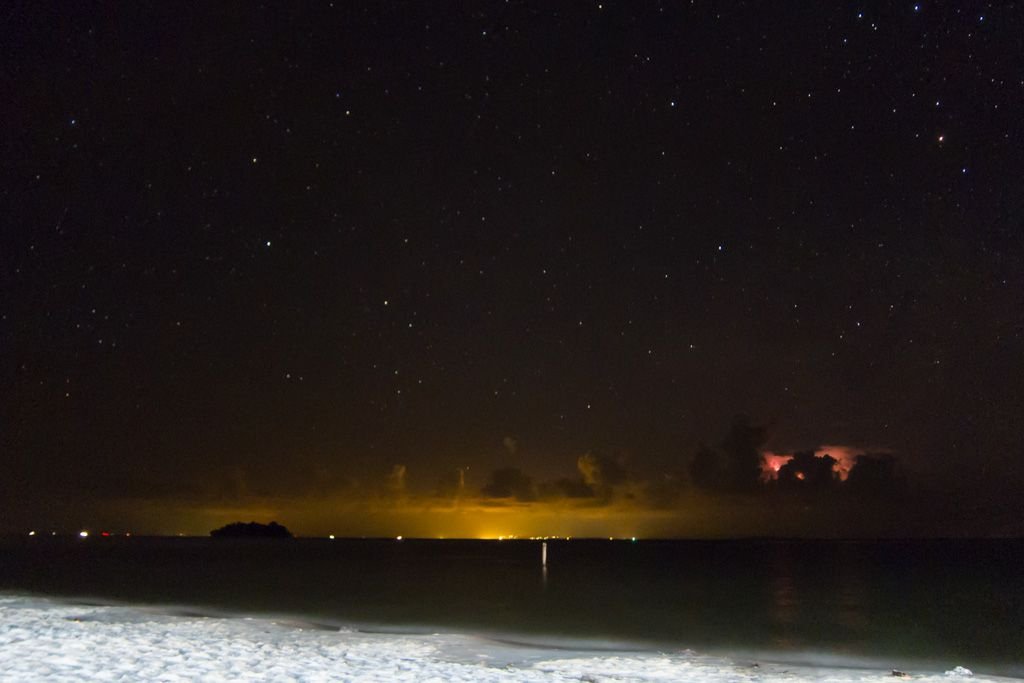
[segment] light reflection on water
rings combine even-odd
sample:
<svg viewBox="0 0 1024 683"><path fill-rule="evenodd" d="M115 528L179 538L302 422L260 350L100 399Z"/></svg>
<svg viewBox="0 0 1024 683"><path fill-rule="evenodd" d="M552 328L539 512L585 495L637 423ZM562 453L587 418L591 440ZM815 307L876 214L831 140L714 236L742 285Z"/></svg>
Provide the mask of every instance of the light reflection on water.
<svg viewBox="0 0 1024 683"><path fill-rule="evenodd" d="M771 548L770 570L771 598L770 614L773 621L773 629L772 646L782 649L794 649L802 645L801 641L794 633L794 626L798 620L801 602L791 556L777 548Z"/></svg>
<svg viewBox="0 0 1024 683"><path fill-rule="evenodd" d="M869 598L868 594L869 588L863 568L853 562L840 564L840 573L838 582L836 615L838 623L854 632L860 632L866 629L870 624L866 608Z"/></svg>
<svg viewBox="0 0 1024 683"><path fill-rule="evenodd" d="M835 651L855 652L862 648L872 620L873 603L868 578L868 569L854 546L840 546L834 549L836 554L823 563L819 557L803 558L794 555L787 546L771 547L767 579L770 585L770 604L768 610L772 624L772 645L784 649L796 649L827 641ZM885 613L877 613L874 618L885 619Z"/></svg>

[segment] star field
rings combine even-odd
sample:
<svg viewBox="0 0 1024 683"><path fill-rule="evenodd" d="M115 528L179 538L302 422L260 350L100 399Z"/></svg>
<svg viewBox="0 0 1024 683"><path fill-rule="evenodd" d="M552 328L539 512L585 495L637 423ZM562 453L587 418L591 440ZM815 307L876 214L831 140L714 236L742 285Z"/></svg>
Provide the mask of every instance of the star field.
<svg viewBox="0 0 1024 683"><path fill-rule="evenodd" d="M401 463L411 490L430 490L449 473L468 467L477 486L493 468L516 467L541 480L572 474L579 455L616 453L639 481L683 470L700 442L718 442L739 412L770 426L765 447L782 452L836 443L895 453L914 480L943 494L969 486L989 491L992 476L1012 493L1024 481L1018 425L1024 385L1024 75L1024 17L1014 4L883 3L792 6L750 3L478 3L465 6L377 3L230 6L18 7L1 29L9 103L2 140L4 225L0 264L4 494L28 516L50 507L54 523L79 523L97 502L124 496L148 500L244 500L248 496L370 489Z"/></svg>

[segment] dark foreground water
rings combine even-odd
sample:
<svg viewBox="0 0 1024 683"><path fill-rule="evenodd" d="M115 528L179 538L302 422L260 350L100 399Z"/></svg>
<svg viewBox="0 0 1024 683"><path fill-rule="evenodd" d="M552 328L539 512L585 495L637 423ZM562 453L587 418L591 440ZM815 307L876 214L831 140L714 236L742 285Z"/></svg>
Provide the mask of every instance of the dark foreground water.
<svg viewBox="0 0 1024 683"><path fill-rule="evenodd" d="M542 643L544 636L614 638L665 647L690 647L707 651L815 652L903 661L909 659L970 664L994 672L1024 676L1024 541L836 542L724 541L548 541L548 570L541 570L539 541L343 540L245 541L181 538L23 538L0 542L0 590L180 605L240 612L293 614L321 624L358 624L398 630L420 627L524 635Z"/></svg>

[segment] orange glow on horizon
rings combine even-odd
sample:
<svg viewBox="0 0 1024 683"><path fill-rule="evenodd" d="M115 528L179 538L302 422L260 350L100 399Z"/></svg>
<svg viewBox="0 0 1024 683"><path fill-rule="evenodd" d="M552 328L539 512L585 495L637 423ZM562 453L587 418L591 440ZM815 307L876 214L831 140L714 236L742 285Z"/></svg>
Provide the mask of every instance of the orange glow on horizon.
<svg viewBox="0 0 1024 683"><path fill-rule="evenodd" d="M704 514L694 515L705 503L698 497L690 500L689 514L680 516L679 509L651 509L627 500L598 505L592 500L534 501L527 503L487 499L440 500L436 498L408 496L402 500L372 499L339 501L335 499L281 499L241 505L236 509L200 506L181 508L175 516L192 535L205 536L209 530L237 520L279 520L298 536L334 537L427 538L484 539L500 540L566 538L571 537L606 538L611 535L618 538L670 536L679 533L699 533L708 524ZM154 511L154 516L168 514L165 507ZM140 506L135 506L135 515L139 514Z"/></svg>

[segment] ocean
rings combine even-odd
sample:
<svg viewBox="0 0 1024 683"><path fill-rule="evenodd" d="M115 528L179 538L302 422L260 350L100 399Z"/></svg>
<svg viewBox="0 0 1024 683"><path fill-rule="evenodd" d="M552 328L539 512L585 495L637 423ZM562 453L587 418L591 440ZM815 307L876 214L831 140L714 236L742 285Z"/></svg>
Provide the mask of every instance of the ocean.
<svg viewBox="0 0 1024 683"><path fill-rule="evenodd" d="M402 638L440 634L483 636L495 645L583 650L596 643L619 652L689 652L784 662L872 663L880 667L923 667L937 672L963 664L976 672L1024 678L1024 542L1019 540L851 541L764 541L548 540L547 567L542 567L540 541L345 539L244 540L126 537L84 538L38 536L9 538L0 543L0 590L6 596L60 598L64 604L158 606L168 615L189 618L283 617L317 631L340 630Z"/></svg>

